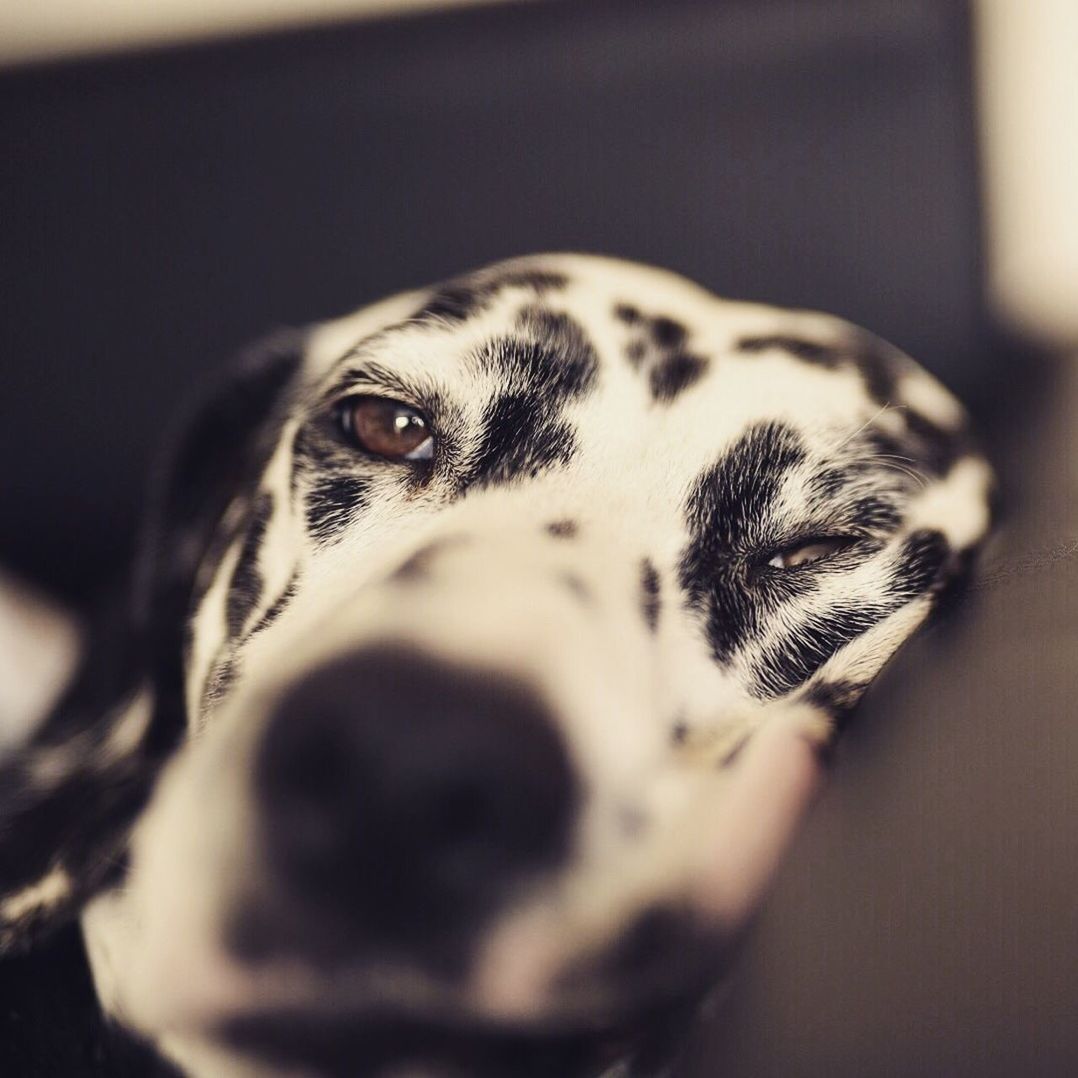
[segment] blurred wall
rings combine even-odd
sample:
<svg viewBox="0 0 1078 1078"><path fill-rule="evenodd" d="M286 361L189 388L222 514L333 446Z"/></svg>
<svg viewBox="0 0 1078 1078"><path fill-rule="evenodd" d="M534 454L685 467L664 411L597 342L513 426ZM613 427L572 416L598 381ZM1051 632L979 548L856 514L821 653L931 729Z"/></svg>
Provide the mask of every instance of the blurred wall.
<svg viewBox="0 0 1078 1078"><path fill-rule="evenodd" d="M1078 116L1078 5L1072 0L976 0L977 64L981 110L988 239L988 284L999 311L1021 331L1052 341L1078 341L1078 305L1073 299L1078 272ZM193 0L42 0L34 4L0 4L0 66L215 38L260 31L318 25L332 21L418 13L437 7L462 6L488 0Z"/></svg>
<svg viewBox="0 0 1078 1078"><path fill-rule="evenodd" d="M1078 343L1078 4L1073 0L979 0L977 7L978 68L988 217L988 269L992 297L1003 315L1023 331L1048 341Z"/></svg>
<svg viewBox="0 0 1078 1078"><path fill-rule="evenodd" d="M337 20L418 14L431 9L488 2L493 0L40 0L35 4L0 3L0 66L103 54L124 50L218 39L239 34L317 26Z"/></svg>

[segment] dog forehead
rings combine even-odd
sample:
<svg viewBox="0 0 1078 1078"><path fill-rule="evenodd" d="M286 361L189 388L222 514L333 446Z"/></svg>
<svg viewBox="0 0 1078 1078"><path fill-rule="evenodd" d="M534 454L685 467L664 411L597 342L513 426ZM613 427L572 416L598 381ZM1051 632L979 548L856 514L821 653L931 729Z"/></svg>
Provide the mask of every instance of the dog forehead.
<svg viewBox="0 0 1078 1078"><path fill-rule="evenodd" d="M482 420L481 405L513 386L513 351L505 342L537 341L548 366L530 383L534 401L572 410L582 464L623 466L626 452L635 453L636 479L642 478L640 455L664 464L664 482L673 466L690 477L754 423L776 421L789 426L825 453L828 446L906 395L950 427L962 421L949 397L902 354L836 317L722 299L668 271L595 256L545 255L501 263L428 290L404 294L323 327L312 338L309 363L317 378L328 382L365 364L433 393L447 394ZM557 365L577 361L585 349L598 372L583 392L568 394L558 389ZM535 364L535 355L516 350L516 361Z"/></svg>
<svg viewBox="0 0 1078 1078"><path fill-rule="evenodd" d="M565 314L585 329L604 362L641 370L647 366L640 352L645 349L668 355L685 351L691 345L713 354L758 354L763 337L794 344L788 354L810 359L796 348L801 338L822 349L856 331L852 325L831 315L721 298L676 273L631 262L591 255L536 255L496 264L430 288L401 293L316 327L308 351L308 368L319 377L347 358L365 354L391 355L406 366L451 362L496 336L525 331L528 311L541 310Z"/></svg>

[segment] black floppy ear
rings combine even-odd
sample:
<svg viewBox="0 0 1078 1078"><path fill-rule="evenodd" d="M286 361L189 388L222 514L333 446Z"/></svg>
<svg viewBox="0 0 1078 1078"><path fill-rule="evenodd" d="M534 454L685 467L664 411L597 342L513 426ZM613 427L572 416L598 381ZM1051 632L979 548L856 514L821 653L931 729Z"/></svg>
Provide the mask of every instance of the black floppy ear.
<svg viewBox="0 0 1078 1078"><path fill-rule="evenodd" d="M280 332L244 354L181 418L154 474L134 572L123 597L97 616L86 635L83 658L60 701L30 740L0 760L0 953L21 949L76 914L87 899L123 873L127 833L148 797L161 766L182 739L185 726L183 680L185 624L196 592L199 567L212 556L222 516L234 497L255 483L269 457L302 363L306 333Z"/></svg>

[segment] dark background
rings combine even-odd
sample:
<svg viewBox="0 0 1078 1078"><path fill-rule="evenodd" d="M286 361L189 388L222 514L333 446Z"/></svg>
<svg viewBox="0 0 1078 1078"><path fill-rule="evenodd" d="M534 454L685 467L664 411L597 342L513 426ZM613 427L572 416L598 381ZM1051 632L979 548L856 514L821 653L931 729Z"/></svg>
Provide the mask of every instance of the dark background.
<svg viewBox="0 0 1078 1078"><path fill-rule="evenodd" d="M727 295L830 310L858 321L910 351L963 391L981 391L993 351L982 298L967 14L962 5L931 0L849 3L845 0L747 0L718 4L545 3L479 9L1 74L0 79L0 354L5 365L0 410L0 561L77 602L124 560L149 454L179 399L245 342L276 326L336 316L400 288L417 286L498 257L538 250L573 249L613 254L669 266Z"/></svg>
<svg viewBox="0 0 1078 1078"><path fill-rule="evenodd" d="M244 342L272 327L337 315L378 297L511 253L566 247L666 264L727 295L827 309L863 324L912 352L971 402L1004 480L1004 523L977 586L957 612L908 648L870 695L842 747L830 782L744 949L723 1008L691 1040L685 1078L909 1075L992 1076L1078 1074L1078 727L1073 666L1078 650L1078 389L1074 378L1007 342L984 301L981 203L968 5L947 0L741 0L650 4L553 2L485 8L0 73L0 356L0 561L77 606L108 585L127 555L150 453L175 405ZM28 998L60 1026L83 982L66 995L20 966L0 981L0 1009L24 1022ZM53 1039L43 1073L76 1073Z"/></svg>

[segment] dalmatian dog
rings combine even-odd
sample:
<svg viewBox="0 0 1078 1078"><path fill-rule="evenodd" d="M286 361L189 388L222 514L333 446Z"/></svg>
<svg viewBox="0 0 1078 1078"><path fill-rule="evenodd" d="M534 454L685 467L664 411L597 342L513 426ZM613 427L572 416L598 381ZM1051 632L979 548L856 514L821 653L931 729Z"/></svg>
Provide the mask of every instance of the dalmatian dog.
<svg viewBox="0 0 1078 1078"><path fill-rule="evenodd" d="M302 332L278 334L249 355L185 417L153 494L129 604L90 635L82 667L52 717L0 770L0 947L14 951L79 915L102 1010L183 1073L195 1075L581 1075L647 1073L634 1034L707 990L736 918L728 905L751 865L739 852L795 780L774 750L780 729L809 751L827 746L873 676L960 576L989 526L990 469L972 446L961 406L931 377L895 348L835 317L724 300L668 272L595 256L541 255L501 263ZM739 782L753 791L730 809Z"/></svg>

